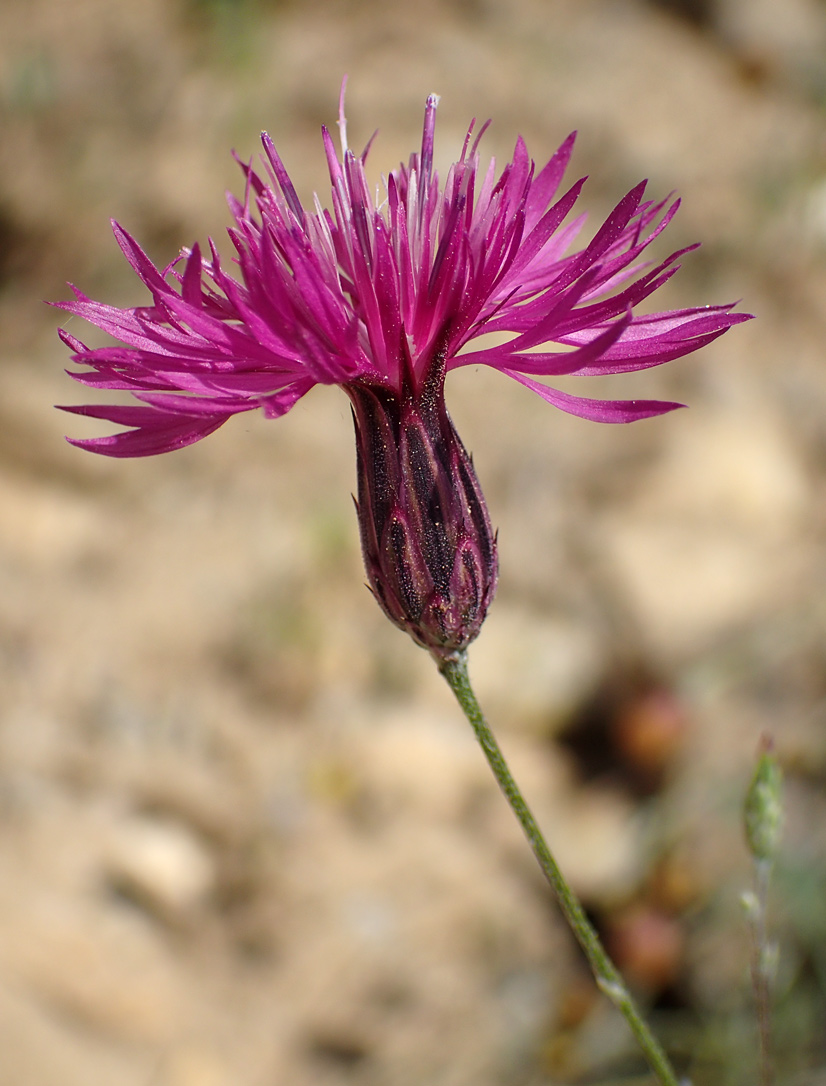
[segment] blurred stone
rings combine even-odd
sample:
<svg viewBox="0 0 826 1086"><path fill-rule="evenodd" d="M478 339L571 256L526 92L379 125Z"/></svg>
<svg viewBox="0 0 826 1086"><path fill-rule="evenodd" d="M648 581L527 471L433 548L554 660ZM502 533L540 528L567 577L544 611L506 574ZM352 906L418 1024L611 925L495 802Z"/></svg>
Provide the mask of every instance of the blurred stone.
<svg viewBox="0 0 826 1086"><path fill-rule="evenodd" d="M728 45L734 48L744 61L763 66L770 75L800 89L815 91L822 89L824 80L824 52L826 48L826 14L819 0L769 0L716 0L716 22L719 34Z"/></svg>
<svg viewBox="0 0 826 1086"><path fill-rule="evenodd" d="M597 637L583 622L533 612L500 599L495 602L489 619L479 639L470 649L470 672L480 701L493 718L500 717L508 721L509 726L517 726L541 733L553 731L556 725L596 682L603 663L601 649Z"/></svg>
<svg viewBox="0 0 826 1086"><path fill-rule="evenodd" d="M426 714L419 710L395 711L363 737L364 745L359 759L361 783L368 786L372 794L383 798L387 807L395 811L409 811L430 821L449 822L460 817L471 794L480 787L486 788L490 782L489 772L469 726L464 722L458 709L454 719Z"/></svg>
<svg viewBox="0 0 826 1086"><path fill-rule="evenodd" d="M217 1056L205 1049L194 1047L182 1047L171 1053L166 1059L160 1079L161 1086L233 1086L236 1080L229 1074L227 1069Z"/></svg>
<svg viewBox="0 0 826 1086"><path fill-rule="evenodd" d="M151 1080L153 1060L137 1057L129 1048L100 1043L99 1038L91 1031L77 1028L76 1020L72 1016L53 1013L52 1008L44 1007L38 991L27 991L18 984L4 978L0 985L0 1048L2 1052L2 1086L90 1086L97 1083L116 1084L120 1086L144 1086Z"/></svg>
<svg viewBox="0 0 826 1086"><path fill-rule="evenodd" d="M643 988L650 993L658 993L673 984L679 978L685 953L685 933L679 921L654 908L644 904L636 904L612 917L608 922L606 936L608 949L619 969L631 983Z"/></svg>
<svg viewBox="0 0 826 1086"><path fill-rule="evenodd" d="M631 769L643 779L653 785L661 783L661 778L673 764L685 744L688 726L686 711L672 691L659 687L639 694L622 707L611 721L612 732L617 749L627 760Z"/></svg>
<svg viewBox="0 0 826 1086"><path fill-rule="evenodd" d="M124 914L103 903L85 906L55 900L38 902L24 913L11 916L4 912L0 928L7 936L0 940L0 958L5 973L36 994L44 1007L51 1008L105 1037L141 1044L166 1043L180 1027L183 1007L180 979L172 964L145 925L135 914Z"/></svg>
<svg viewBox="0 0 826 1086"><path fill-rule="evenodd" d="M744 415L674 423L667 453L642 485L634 501L605 516L601 537L604 555L652 649L664 657L696 650L702 643L751 618L790 591L804 558L797 532L810 506L810 486L789 435L767 412L756 409Z"/></svg>
<svg viewBox="0 0 826 1086"><path fill-rule="evenodd" d="M795 529L809 509L810 488L793 434L775 412L759 401L706 409L700 414L678 416L668 433L668 442L664 455L656 465L638 499L638 506L657 510L662 517L689 517L758 531L770 539L783 538Z"/></svg>
<svg viewBox="0 0 826 1086"><path fill-rule="evenodd" d="M40 568L63 567L94 549L104 531L105 520L100 510L88 499L41 485L35 486L12 477L0 476L0 550L7 560L11 558L27 566L35 565Z"/></svg>
<svg viewBox="0 0 826 1086"><path fill-rule="evenodd" d="M762 554L751 539L717 528L689 528L683 524L643 519L612 524L610 533L614 572L643 631L645 643L666 660L695 651L729 629L754 617L755 613L787 590L783 566L785 557L774 551Z"/></svg>
<svg viewBox="0 0 826 1086"><path fill-rule="evenodd" d="M671 15L678 17L699 28L706 29L713 23L713 19L715 7L715 0L647 0L651 5L660 9Z"/></svg>
<svg viewBox="0 0 826 1086"><path fill-rule="evenodd" d="M602 901L625 894L636 884L641 872L641 827L634 817L635 805L617 791L593 787L580 789L555 798L555 816L545 828L560 867L578 894L589 901Z"/></svg>
<svg viewBox="0 0 826 1086"><path fill-rule="evenodd" d="M106 876L115 888L159 918L166 921L180 920L205 900L215 883L215 870L211 856L197 838L181 824L150 818L134 817L114 826L109 839L106 860Z"/></svg>
<svg viewBox="0 0 826 1086"><path fill-rule="evenodd" d="M708 893L708 886L702 876L697 859L687 849L670 851L658 860L646 881L646 898L655 906L672 915L676 915L698 905Z"/></svg>
<svg viewBox="0 0 826 1086"><path fill-rule="evenodd" d="M571 983L567 985L561 998L558 1014L558 1024L561 1029L568 1030L577 1028L587 1017L591 1012L595 1003L600 997L600 993L590 976L584 973L571 979Z"/></svg>

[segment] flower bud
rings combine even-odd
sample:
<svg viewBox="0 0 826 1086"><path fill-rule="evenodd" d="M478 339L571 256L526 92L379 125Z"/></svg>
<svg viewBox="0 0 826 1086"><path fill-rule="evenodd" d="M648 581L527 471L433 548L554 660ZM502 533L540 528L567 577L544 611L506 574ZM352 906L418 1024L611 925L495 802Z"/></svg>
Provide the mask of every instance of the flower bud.
<svg viewBox="0 0 826 1086"><path fill-rule="evenodd" d="M477 636L495 591L497 576L496 540L473 464L449 418L443 397L443 370L416 392L406 387L401 394L383 386L360 382L346 387L353 406L357 451L358 493L357 507L364 562L371 590L387 617L440 660L462 651Z"/></svg>
<svg viewBox="0 0 826 1086"><path fill-rule="evenodd" d="M752 855L757 861L772 862L779 848L783 822L782 773L776 757L772 751L771 740L763 739L758 757L757 766L746 796L744 807L744 821L747 844Z"/></svg>

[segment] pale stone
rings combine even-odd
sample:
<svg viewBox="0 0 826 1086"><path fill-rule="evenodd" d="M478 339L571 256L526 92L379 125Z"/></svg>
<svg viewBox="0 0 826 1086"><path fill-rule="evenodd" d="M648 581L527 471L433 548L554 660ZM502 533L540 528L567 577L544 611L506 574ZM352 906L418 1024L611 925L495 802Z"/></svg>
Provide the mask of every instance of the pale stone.
<svg viewBox="0 0 826 1086"><path fill-rule="evenodd" d="M600 900L620 896L632 888L639 876L642 863L642 827L634 815L634 807L631 801L616 791L595 787L573 791L554 797L552 818L543 821L561 870L579 895L589 900Z"/></svg>
<svg viewBox="0 0 826 1086"><path fill-rule="evenodd" d="M0 549L5 556L42 569L60 568L98 544L106 529L104 517L90 501L55 489L31 485L9 476L0 476Z"/></svg>
<svg viewBox="0 0 826 1086"><path fill-rule="evenodd" d="M373 727L363 738L363 745L359 756L360 774L372 790L384 796L392 803L418 812L426 818L442 821L458 817L470 791L488 783L488 772L469 725L463 720L457 706L455 718L451 719L412 711L395 713L387 720Z"/></svg>
<svg viewBox="0 0 826 1086"><path fill-rule="evenodd" d="M702 643L749 619L792 590L803 559L799 529L811 507L810 485L789 434L759 403L751 409L675 420L665 453L632 501L603 516L599 551L642 628L644 636L660 655L696 650Z"/></svg>
<svg viewBox="0 0 826 1086"><path fill-rule="evenodd" d="M107 875L113 883L153 912L168 920L178 918L202 903L215 883L214 864L205 847L181 824L155 818L131 818L113 827L108 844L106 860Z"/></svg>
<svg viewBox="0 0 826 1086"><path fill-rule="evenodd" d="M726 524L761 531L773 539L792 531L809 509L810 488L789 434L775 417L758 404L746 404L735 410L726 409L683 416L674 420L666 450L636 503L647 510L656 510L659 517L678 516L709 520L715 525Z"/></svg>
<svg viewBox="0 0 826 1086"><path fill-rule="evenodd" d="M611 522L605 533L606 548L617 577L648 642L661 657L691 651L726 630L749 619L779 596L785 595L795 568L790 554L777 548L759 548L742 533L721 528L690 526L678 522L653 519L617 520Z"/></svg>
<svg viewBox="0 0 826 1086"><path fill-rule="evenodd" d="M715 12L717 25L727 41L734 43L738 49L757 60L790 69L793 75L795 68L814 65L821 60L826 43L826 25L823 18L822 7L817 0L783 0L782 4L774 0L718 0Z"/></svg>
<svg viewBox="0 0 826 1086"><path fill-rule="evenodd" d="M214 1053L202 1048L191 1046L177 1049L171 1053L165 1062L160 1080L163 1086L232 1086L234 1080L225 1065Z"/></svg>
<svg viewBox="0 0 826 1086"><path fill-rule="evenodd" d="M2 1086L91 1086L96 1083L121 1086L144 1086L150 1079L153 1059L137 1056L127 1048L118 1049L111 1045L101 1044L99 1038L87 1030L79 1029L73 1017L49 1013L37 991L26 991L3 978L0 982L0 1049L2 1053Z"/></svg>
<svg viewBox="0 0 826 1086"><path fill-rule="evenodd" d="M470 656L471 677L481 704L495 717L506 719L507 723L543 733L584 697L597 680L602 664L602 658L598 638L583 623L541 614L508 603L505 599L497 601L478 641L474 644Z"/></svg>
<svg viewBox="0 0 826 1086"><path fill-rule="evenodd" d="M142 1044L167 1043L179 1028L186 1005L181 978L144 920L109 901L79 904L62 897L35 902L25 910L15 910L7 903L0 918L0 931L7 933L0 940L0 959L4 973L37 995L40 1002L105 1037Z"/></svg>

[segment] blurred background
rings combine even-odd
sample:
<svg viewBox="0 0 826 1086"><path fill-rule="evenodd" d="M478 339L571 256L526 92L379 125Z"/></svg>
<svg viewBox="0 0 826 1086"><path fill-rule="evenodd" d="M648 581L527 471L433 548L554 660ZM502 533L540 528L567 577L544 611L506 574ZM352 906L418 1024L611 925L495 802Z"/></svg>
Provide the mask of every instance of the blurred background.
<svg viewBox="0 0 826 1086"><path fill-rule="evenodd" d="M480 696L551 843L679 1065L700 1086L755 1082L755 1039L741 894L751 883L739 812L761 733L772 733L787 777L787 826L770 909L779 945L777 1059L781 1082L822 1083L826 1074L826 519L826 5L820 0L422 0L414 5L246 0L3 0L0 12L0 1036L2 1086L520 1086L637 1080L643 1071L619 1019L596 993L462 718L427 656L388 625L364 587L353 506L354 460L348 402L336 389L316 389L279 423L241 415L203 443L160 459L114 462L68 447L62 436L93 425L51 409L88 398L62 371L68 360L54 333L63 316L41 300L68 297L67 280L113 305L146 301L110 235L108 217L120 220L163 266L187 243L225 235L224 189L243 190L230 150L255 155L262 127L271 133L302 196L327 196L319 126L335 124L340 80L346 72L351 145L380 130L370 161L377 178L418 146L425 95L438 91L437 165L442 171L458 152L469 118L494 118L483 149L504 162L520 132L540 166L572 128L580 132L571 178L585 173L593 223L643 176L656 198L678 189L685 203L654 256L701 239L656 307L734 301L759 316L698 355L648 373L565 386L579 393L679 398L691 409L624 429L565 417L497 373L462 371L448 381L448 404L476 463L501 540L501 589L470 660Z"/></svg>

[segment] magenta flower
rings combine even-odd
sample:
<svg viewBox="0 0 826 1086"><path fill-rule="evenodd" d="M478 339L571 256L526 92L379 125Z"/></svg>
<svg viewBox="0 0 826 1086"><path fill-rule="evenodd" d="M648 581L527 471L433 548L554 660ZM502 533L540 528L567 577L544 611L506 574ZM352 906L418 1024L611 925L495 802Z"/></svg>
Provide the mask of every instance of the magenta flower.
<svg viewBox="0 0 826 1086"><path fill-rule="evenodd" d="M385 611L424 644L453 652L475 636L496 584L495 545L473 469L444 408L443 377L460 366L486 364L508 375L566 412L602 422L626 422L662 413L682 405L663 401L586 399L553 389L536 378L612 374L652 367L690 353L749 317L725 305L637 315L635 308L675 273L684 248L653 267L639 257L671 220L679 203L644 201L644 181L622 198L588 244L574 249L585 216L568 221L585 179L557 195L575 140L571 135L538 173L521 138L498 178L493 161L482 173L472 123L459 158L441 185L432 165L437 96L427 99L421 152L389 174L378 203L369 192L364 166L368 148L357 157L347 147L342 91L339 122L343 152L339 160L328 130L322 132L332 186L331 209L304 209L270 138L263 134L265 180L247 164L245 202L230 197L236 275L228 273L211 240L208 260L196 244L161 272L120 225L113 224L118 244L153 298L150 306L122 309L93 301L75 289L76 299L55 304L110 334L118 343L91 349L63 330L60 335L83 370L70 376L94 388L132 391L138 404L72 406L64 409L126 426L122 433L71 442L109 456L144 456L180 448L211 434L233 414L259 408L271 419L284 414L317 383L341 385L354 405L359 459L360 522L368 576ZM374 460L382 441L391 438L395 466ZM497 333L493 345L473 342L486 333ZM429 513L423 506L423 488L431 493ZM421 525L436 525L428 542Z"/></svg>
<svg viewBox="0 0 826 1086"><path fill-rule="evenodd" d="M305 211L269 136L262 135L269 186L248 166L246 202L229 201L237 224L228 232L237 251L238 278L227 273L212 242L208 261L197 244L161 272L120 225L113 228L122 250L152 295L153 305L124 310L91 300L76 289L77 300L55 304L110 333L121 345L91 349L62 331L76 362L92 370L71 375L91 387L132 391L143 406L79 406L65 409L131 427L127 432L73 443L110 456L138 456L170 451L205 437L234 414L262 407L268 417L279 417L316 384L375 383L398 392L406 375L420 385L438 355L446 371L481 362L511 376L565 411L601 422L626 422L664 412L681 405L656 401L592 401L550 389L534 377L611 374L651 367L697 350L746 317L720 305L635 316L632 310L674 274L682 249L651 269L639 263L640 254L671 220L679 203L643 201L644 182L632 189L617 205L587 246L570 253L585 217L563 225L581 190L584 178L556 198L575 141L571 135L538 173L520 137L511 160L496 179L493 163L481 174L472 124L462 152L441 187L432 166L436 95L427 100L421 152L390 174L379 206L370 194L361 157L348 150L342 113L343 162L338 160L329 131L322 131L332 185L332 210ZM466 350L478 336L493 332L509 334L506 344Z"/></svg>

